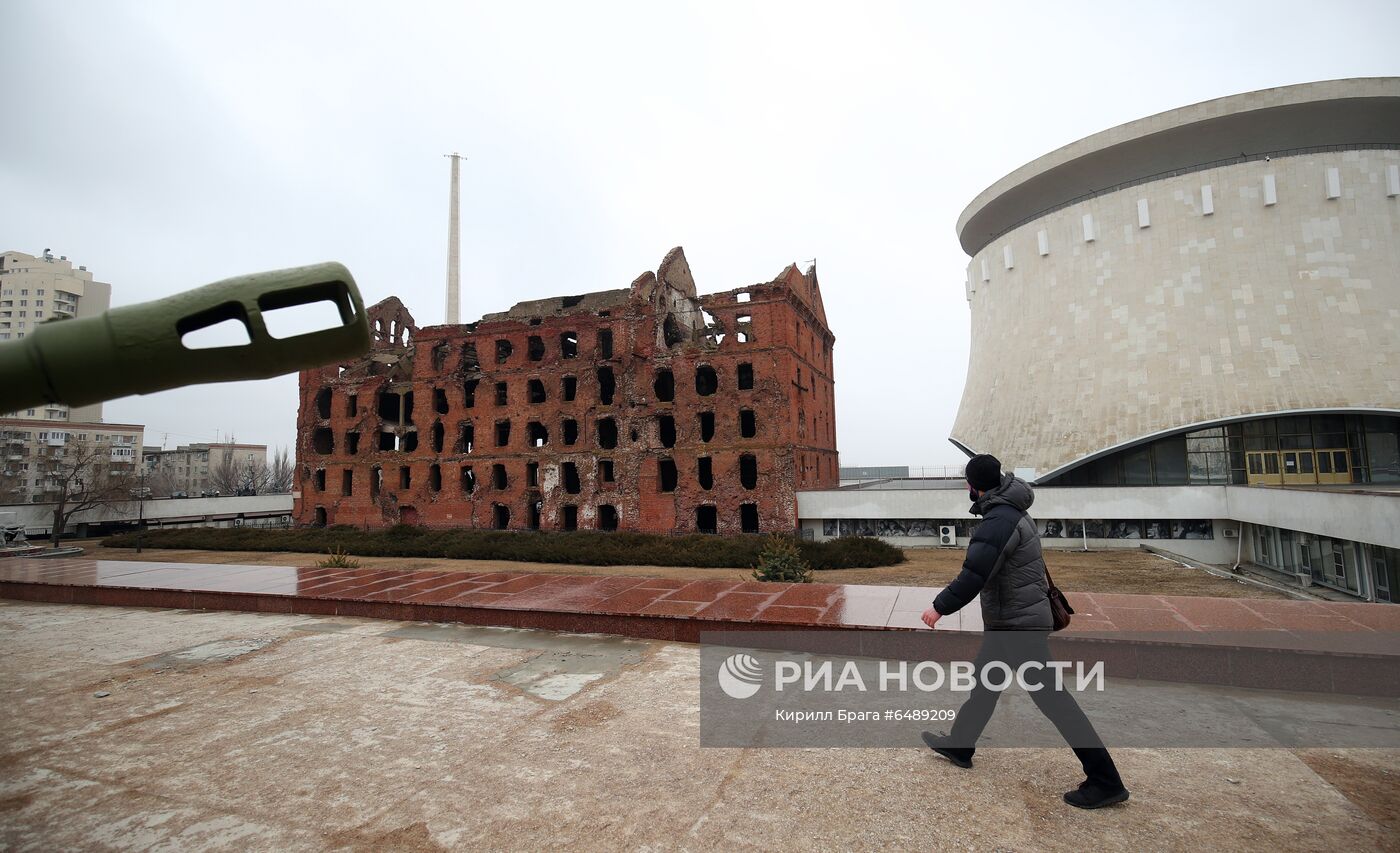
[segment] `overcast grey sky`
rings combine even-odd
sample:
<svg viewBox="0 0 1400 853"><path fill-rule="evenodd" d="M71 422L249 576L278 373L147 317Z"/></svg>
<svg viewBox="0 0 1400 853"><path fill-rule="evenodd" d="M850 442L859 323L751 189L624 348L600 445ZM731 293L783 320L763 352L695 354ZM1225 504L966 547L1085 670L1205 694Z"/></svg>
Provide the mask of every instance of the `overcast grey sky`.
<svg viewBox="0 0 1400 853"><path fill-rule="evenodd" d="M953 233L960 210L987 185L1031 159L1088 134L1159 111L1243 91L1328 78L1400 75L1400 2L966 3L635 3L69 2L0 0L0 249L63 253L112 284L114 305L145 301L236 274L333 259L351 268L368 302L398 294L423 326L442 321L449 150L463 151L462 317L469 320L524 299L622 287L683 244L702 293L769 280L789 262L816 258L836 346L837 432L843 465L956 464L963 457L946 441L966 374L968 315L962 287L966 262ZM217 432L276 446L294 441L297 380L290 376L263 382L195 387L107 403L107 420L148 424L147 443L212 440Z"/></svg>

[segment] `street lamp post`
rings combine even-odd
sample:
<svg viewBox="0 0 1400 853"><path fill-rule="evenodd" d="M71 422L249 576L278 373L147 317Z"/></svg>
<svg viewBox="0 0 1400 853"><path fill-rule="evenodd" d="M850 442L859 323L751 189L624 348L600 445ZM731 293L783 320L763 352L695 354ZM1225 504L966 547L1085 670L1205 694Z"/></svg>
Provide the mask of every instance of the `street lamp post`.
<svg viewBox="0 0 1400 853"><path fill-rule="evenodd" d="M146 475L144 463L139 477L138 498L138 526L136 542L136 553L140 554L142 551L142 535L144 528L144 513L145 481Z"/></svg>

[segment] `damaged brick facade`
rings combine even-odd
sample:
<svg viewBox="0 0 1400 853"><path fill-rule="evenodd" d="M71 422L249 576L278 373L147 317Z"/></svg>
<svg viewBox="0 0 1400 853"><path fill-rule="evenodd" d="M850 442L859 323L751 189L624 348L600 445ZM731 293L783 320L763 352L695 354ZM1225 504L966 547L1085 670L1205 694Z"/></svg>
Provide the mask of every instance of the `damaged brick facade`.
<svg viewBox="0 0 1400 853"><path fill-rule="evenodd" d="M700 297L681 249L668 253L657 272L642 274L629 288L525 302L471 324L418 328L402 303L392 296L367 310L375 338L371 353L361 361L301 372L294 515L298 523L382 527L398 523L489 529L613 529L648 532L788 532L797 529L796 491L836 487L838 482L831 333L827 326L814 267L806 275L791 264L773 282Z"/></svg>

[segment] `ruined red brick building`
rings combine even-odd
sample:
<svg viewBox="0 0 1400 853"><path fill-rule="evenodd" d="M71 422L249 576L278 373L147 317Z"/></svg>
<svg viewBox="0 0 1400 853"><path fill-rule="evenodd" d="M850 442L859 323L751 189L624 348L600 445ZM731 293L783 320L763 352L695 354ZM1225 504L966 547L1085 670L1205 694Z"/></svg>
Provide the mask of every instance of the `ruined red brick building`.
<svg viewBox="0 0 1400 853"><path fill-rule="evenodd" d="M640 275L629 288L524 302L472 324L419 327L396 297L367 309L375 340L369 356L355 362L300 373L295 516L298 523L380 527L402 522L437 527L568 530L579 529L736 533L796 530L796 490L835 487L838 481L831 334L827 326L815 268L804 274L792 264L770 283L699 297L684 254L678 247L667 254L657 272Z"/></svg>

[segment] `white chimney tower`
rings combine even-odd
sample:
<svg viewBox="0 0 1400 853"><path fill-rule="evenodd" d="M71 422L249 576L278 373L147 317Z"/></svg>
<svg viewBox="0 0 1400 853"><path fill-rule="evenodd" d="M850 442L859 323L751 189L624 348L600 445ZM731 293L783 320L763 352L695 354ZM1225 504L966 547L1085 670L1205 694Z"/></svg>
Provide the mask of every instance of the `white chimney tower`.
<svg viewBox="0 0 1400 853"><path fill-rule="evenodd" d="M459 221L459 162L462 156L455 152L446 156L451 159L450 201L449 216L449 240L447 270L447 287L444 323L457 325L460 321L460 268L459 253L460 234Z"/></svg>

